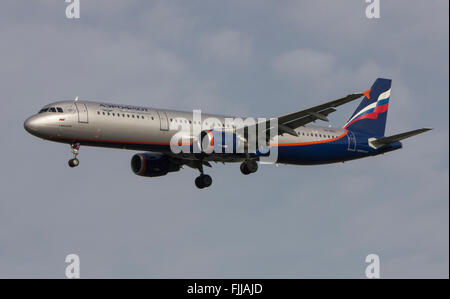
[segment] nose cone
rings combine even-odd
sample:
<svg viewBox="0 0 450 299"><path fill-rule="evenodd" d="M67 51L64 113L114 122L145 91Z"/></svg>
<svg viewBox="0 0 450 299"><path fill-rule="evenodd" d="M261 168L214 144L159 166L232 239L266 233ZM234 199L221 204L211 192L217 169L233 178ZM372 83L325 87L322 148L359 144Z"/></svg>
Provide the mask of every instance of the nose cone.
<svg viewBox="0 0 450 299"><path fill-rule="evenodd" d="M24 122L24 127L26 131L33 135L37 134L41 125L41 122L37 116L33 116L29 118Z"/></svg>

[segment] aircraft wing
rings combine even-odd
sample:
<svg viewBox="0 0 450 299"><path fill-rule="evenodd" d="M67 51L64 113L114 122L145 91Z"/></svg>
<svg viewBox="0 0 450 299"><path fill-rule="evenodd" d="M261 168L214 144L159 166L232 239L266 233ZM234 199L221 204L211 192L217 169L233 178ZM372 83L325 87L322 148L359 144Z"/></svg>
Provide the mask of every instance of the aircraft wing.
<svg viewBox="0 0 450 299"><path fill-rule="evenodd" d="M336 110L335 108L339 106L355 100L363 96L363 93L357 93L355 94L351 94L339 99L335 100L319 105L313 107L288 114L278 117L278 135L285 133L295 136L299 136L294 130L294 129L315 121L318 120L328 121L327 116ZM270 120L266 120L266 127L269 132L270 124ZM258 124L253 125L257 126Z"/></svg>

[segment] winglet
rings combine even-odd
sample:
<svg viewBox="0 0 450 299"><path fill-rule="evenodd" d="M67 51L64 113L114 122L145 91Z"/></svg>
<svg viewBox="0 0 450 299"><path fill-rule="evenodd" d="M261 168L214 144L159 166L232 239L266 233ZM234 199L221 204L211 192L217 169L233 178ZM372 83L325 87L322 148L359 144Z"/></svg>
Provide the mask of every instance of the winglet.
<svg viewBox="0 0 450 299"><path fill-rule="evenodd" d="M371 88L367 90L361 93L368 99L370 99L370 96Z"/></svg>

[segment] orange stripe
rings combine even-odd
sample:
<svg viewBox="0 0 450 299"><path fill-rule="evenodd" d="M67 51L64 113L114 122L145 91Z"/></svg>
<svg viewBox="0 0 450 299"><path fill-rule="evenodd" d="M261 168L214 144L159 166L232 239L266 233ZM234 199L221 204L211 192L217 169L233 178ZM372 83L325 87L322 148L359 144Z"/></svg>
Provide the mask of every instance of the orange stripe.
<svg viewBox="0 0 450 299"><path fill-rule="evenodd" d="M154 145L170 145L170 141L169 143L165 142L151 142L129 141L106 140L92 139L69 138L68 138L53 138L51 139L58 140L67 140L86 141L90 141L110 143L126 143L133 144ZM336 138L329 139L325 140L307 142L295 143L288 143L278 144L278 146L296 146L318 144L330 142L337 140L343 137L348 134L348 129L346 132ZM188 143L177 143L180 145L191 145L194 143L190 142ZM212 138L211 142L211 146L214 146L214 139ZM271 144L270 146L276 146L275 144ZM208 133L212 134L209 130Z"/></svg>
<svg viewBox="0 0 450 299"><path fill-rule="evenodd" d="M315 141L298 143L288 143L278 144L279 148L281 146L297 146L308 145L325 143L334 141L339 139L346 135L347 135L348 131L346 131L346 132L336 138L328 139L319 141ZM275 144L271 144L270 146L276 146Z"/></svg>
<svg viewBox="0 0 450 299"><path fill-rule="evenodd" d="M53 138L51 139L60 140L67 140L86 141L104 142L107 143L124 143L135 144L154 145L169 145L172 143L162 142L150 142L130 141L124 141L110 140L90 139L70 138L63 138L59 137L57 138ZM178 145L192 145L192 142L186 143L180 143L179 141Z"/></svg>

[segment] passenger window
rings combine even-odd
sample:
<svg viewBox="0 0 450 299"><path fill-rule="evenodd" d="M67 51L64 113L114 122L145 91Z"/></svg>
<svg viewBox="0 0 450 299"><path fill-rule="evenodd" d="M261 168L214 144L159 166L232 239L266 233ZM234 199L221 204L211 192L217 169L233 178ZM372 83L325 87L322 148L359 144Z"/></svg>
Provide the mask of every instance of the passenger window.
<svg viewBox="0 0 450 299"><path fill-rule="evenodd" d="M152 115L151 119L154 120L154 117Z"/></svg>
<svg viewBox="0 0 450 299"><path fill-rule="evenodd" d="M101 112L97 111L97 114L100 115L100 113Z"/></svg>

